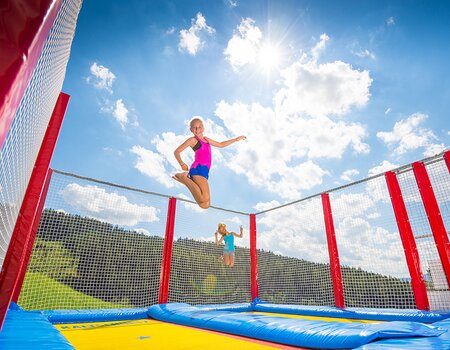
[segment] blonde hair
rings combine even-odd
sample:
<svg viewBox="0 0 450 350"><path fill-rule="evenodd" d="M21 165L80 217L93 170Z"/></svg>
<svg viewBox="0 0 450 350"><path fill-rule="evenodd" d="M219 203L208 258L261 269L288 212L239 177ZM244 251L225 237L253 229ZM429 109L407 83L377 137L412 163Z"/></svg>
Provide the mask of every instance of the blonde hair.
<svg viewBox="0 0 450 350"><path fill-rule="evenodd" d="M196 122L201 122L203 126L204 124L203 120L199 117L195 117L191 119L189 123L190 128L192 128L193 124Z"/></svg>
<svg viewBox="0 0 450 350"><path fill-rule="evenodd" d="M221 232L222 227L226 232L226 224L221 222L221 223L218 224L218 228L217 230L219 233L223 235Z"/></svg>

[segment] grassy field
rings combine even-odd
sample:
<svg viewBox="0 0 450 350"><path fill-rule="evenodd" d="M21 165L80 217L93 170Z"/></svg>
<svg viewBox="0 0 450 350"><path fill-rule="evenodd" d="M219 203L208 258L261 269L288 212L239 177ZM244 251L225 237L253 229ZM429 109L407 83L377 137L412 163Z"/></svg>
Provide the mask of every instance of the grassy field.
<svg viewBox="0 0 450 350"><path fill-rule="evenodd" d="M59 282L54 280L43 274L38 273L28 272L23 285L18 303L21 307L27 310L68 309L86 309L109 308L122 308L133 307L125 303L112 303L106 302L79 292Z"/></svg>

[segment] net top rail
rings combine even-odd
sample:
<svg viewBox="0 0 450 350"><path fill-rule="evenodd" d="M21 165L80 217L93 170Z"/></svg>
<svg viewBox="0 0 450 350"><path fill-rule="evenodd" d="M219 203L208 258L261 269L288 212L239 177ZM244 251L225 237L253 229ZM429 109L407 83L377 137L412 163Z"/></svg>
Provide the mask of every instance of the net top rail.
<svg viewBox="0 0 450 350"><path fill-rule="evenodd" d="M55 173L80 179L95 182L101 184L137 192L167 198L175 198L180 201L194 204L198 204L191 200L160 193L131 187L100 180L55 169L52 169ZM318 196L324 193L329 193L362 183L384 176L385 173L381 173L372 176L324 191L318 192L309 196L293 201L254 213L258 215L272 211L288 206L305 201ZM444 155L447 150L430 157L424 158L418 162L422 162L426 165L432 164L442 160ZM412 163L398 167L392 170L394 173L399 174L410 171L412 167ZM211 208L233 213L245 215L250 215L250 213L211 205Z"/></svg>
<svg viewBox="0 0 450 350"><path fill-rule="evenodd" d="M136 188L105 181L100 180L63 171L52 168L52 171L59 174L83 180L85 180L122 189L124 189L135 192L157 196L162 197L169 199L172 198L176 198L177 200L197 205L197 203L191 200L160 193ZM210 208L218 209L219 210L233 213L238 214L246 215L250 215L249 213L220 207L211 205Z"/></svg>
<svg viewBox="0 0 450 350"><path fill-rule="evenodd" d="M385 172L384 172L359 180L324 191L316 193L306 197L264 210L255 213L255 215L259 215L265 213L275 210L298 203L302 202L307 200L318 196L323 193L329 193L353 186L362 183L384 176ZM432 164L438 162L442 160L444 155L448 150L445 150L440 153L430 157L425 158L419 161L427 165ZM412 163L390 170L397 174L405 173L412 170Z"/></svg>

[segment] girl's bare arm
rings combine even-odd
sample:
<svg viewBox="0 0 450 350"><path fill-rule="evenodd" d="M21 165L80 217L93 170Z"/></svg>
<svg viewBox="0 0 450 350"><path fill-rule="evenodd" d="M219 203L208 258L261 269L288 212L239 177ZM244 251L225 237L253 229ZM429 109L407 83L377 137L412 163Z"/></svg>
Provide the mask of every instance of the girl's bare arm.
<svg viewBox="0 0 450 350"><path fill-rule="evenodd" d="M244 227L240 226L240 233L238 234L234 232L231 233L236 237L241 238L243 237L243 228Z"/></svg>
<svg viewBox="0 0 450 350"><path fill-rule="evenodd" d="M207 137L204 137L211 145L215 147L222 148L226 147L236 142L247 139L246 138L246 136L241 136L228 140L220 142L214 140Z"/></svg>
<svg viewBox="0 0 450 350"><path fill-rule="evenodd" d="M188 146L193 147L194 145L195 139L194 137L190 137L178 147L177 148L174 152L175 157L178 162L183 170L188 171L189 168L188 168L187 164L183 162L180 155Z"/></svg>

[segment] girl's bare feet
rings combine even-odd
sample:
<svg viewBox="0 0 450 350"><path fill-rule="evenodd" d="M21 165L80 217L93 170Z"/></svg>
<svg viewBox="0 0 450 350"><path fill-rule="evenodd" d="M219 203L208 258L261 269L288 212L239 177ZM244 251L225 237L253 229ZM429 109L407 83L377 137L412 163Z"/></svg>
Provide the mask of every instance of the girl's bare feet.
<svg viewBox="0 0 450 350"><path fill-rule="evenodd" d="M185 180L186 180L188 176L188 172L181 172L183 173L178 173L171 177L174 179L179 182L183 184L185 184Z"/></svg>

